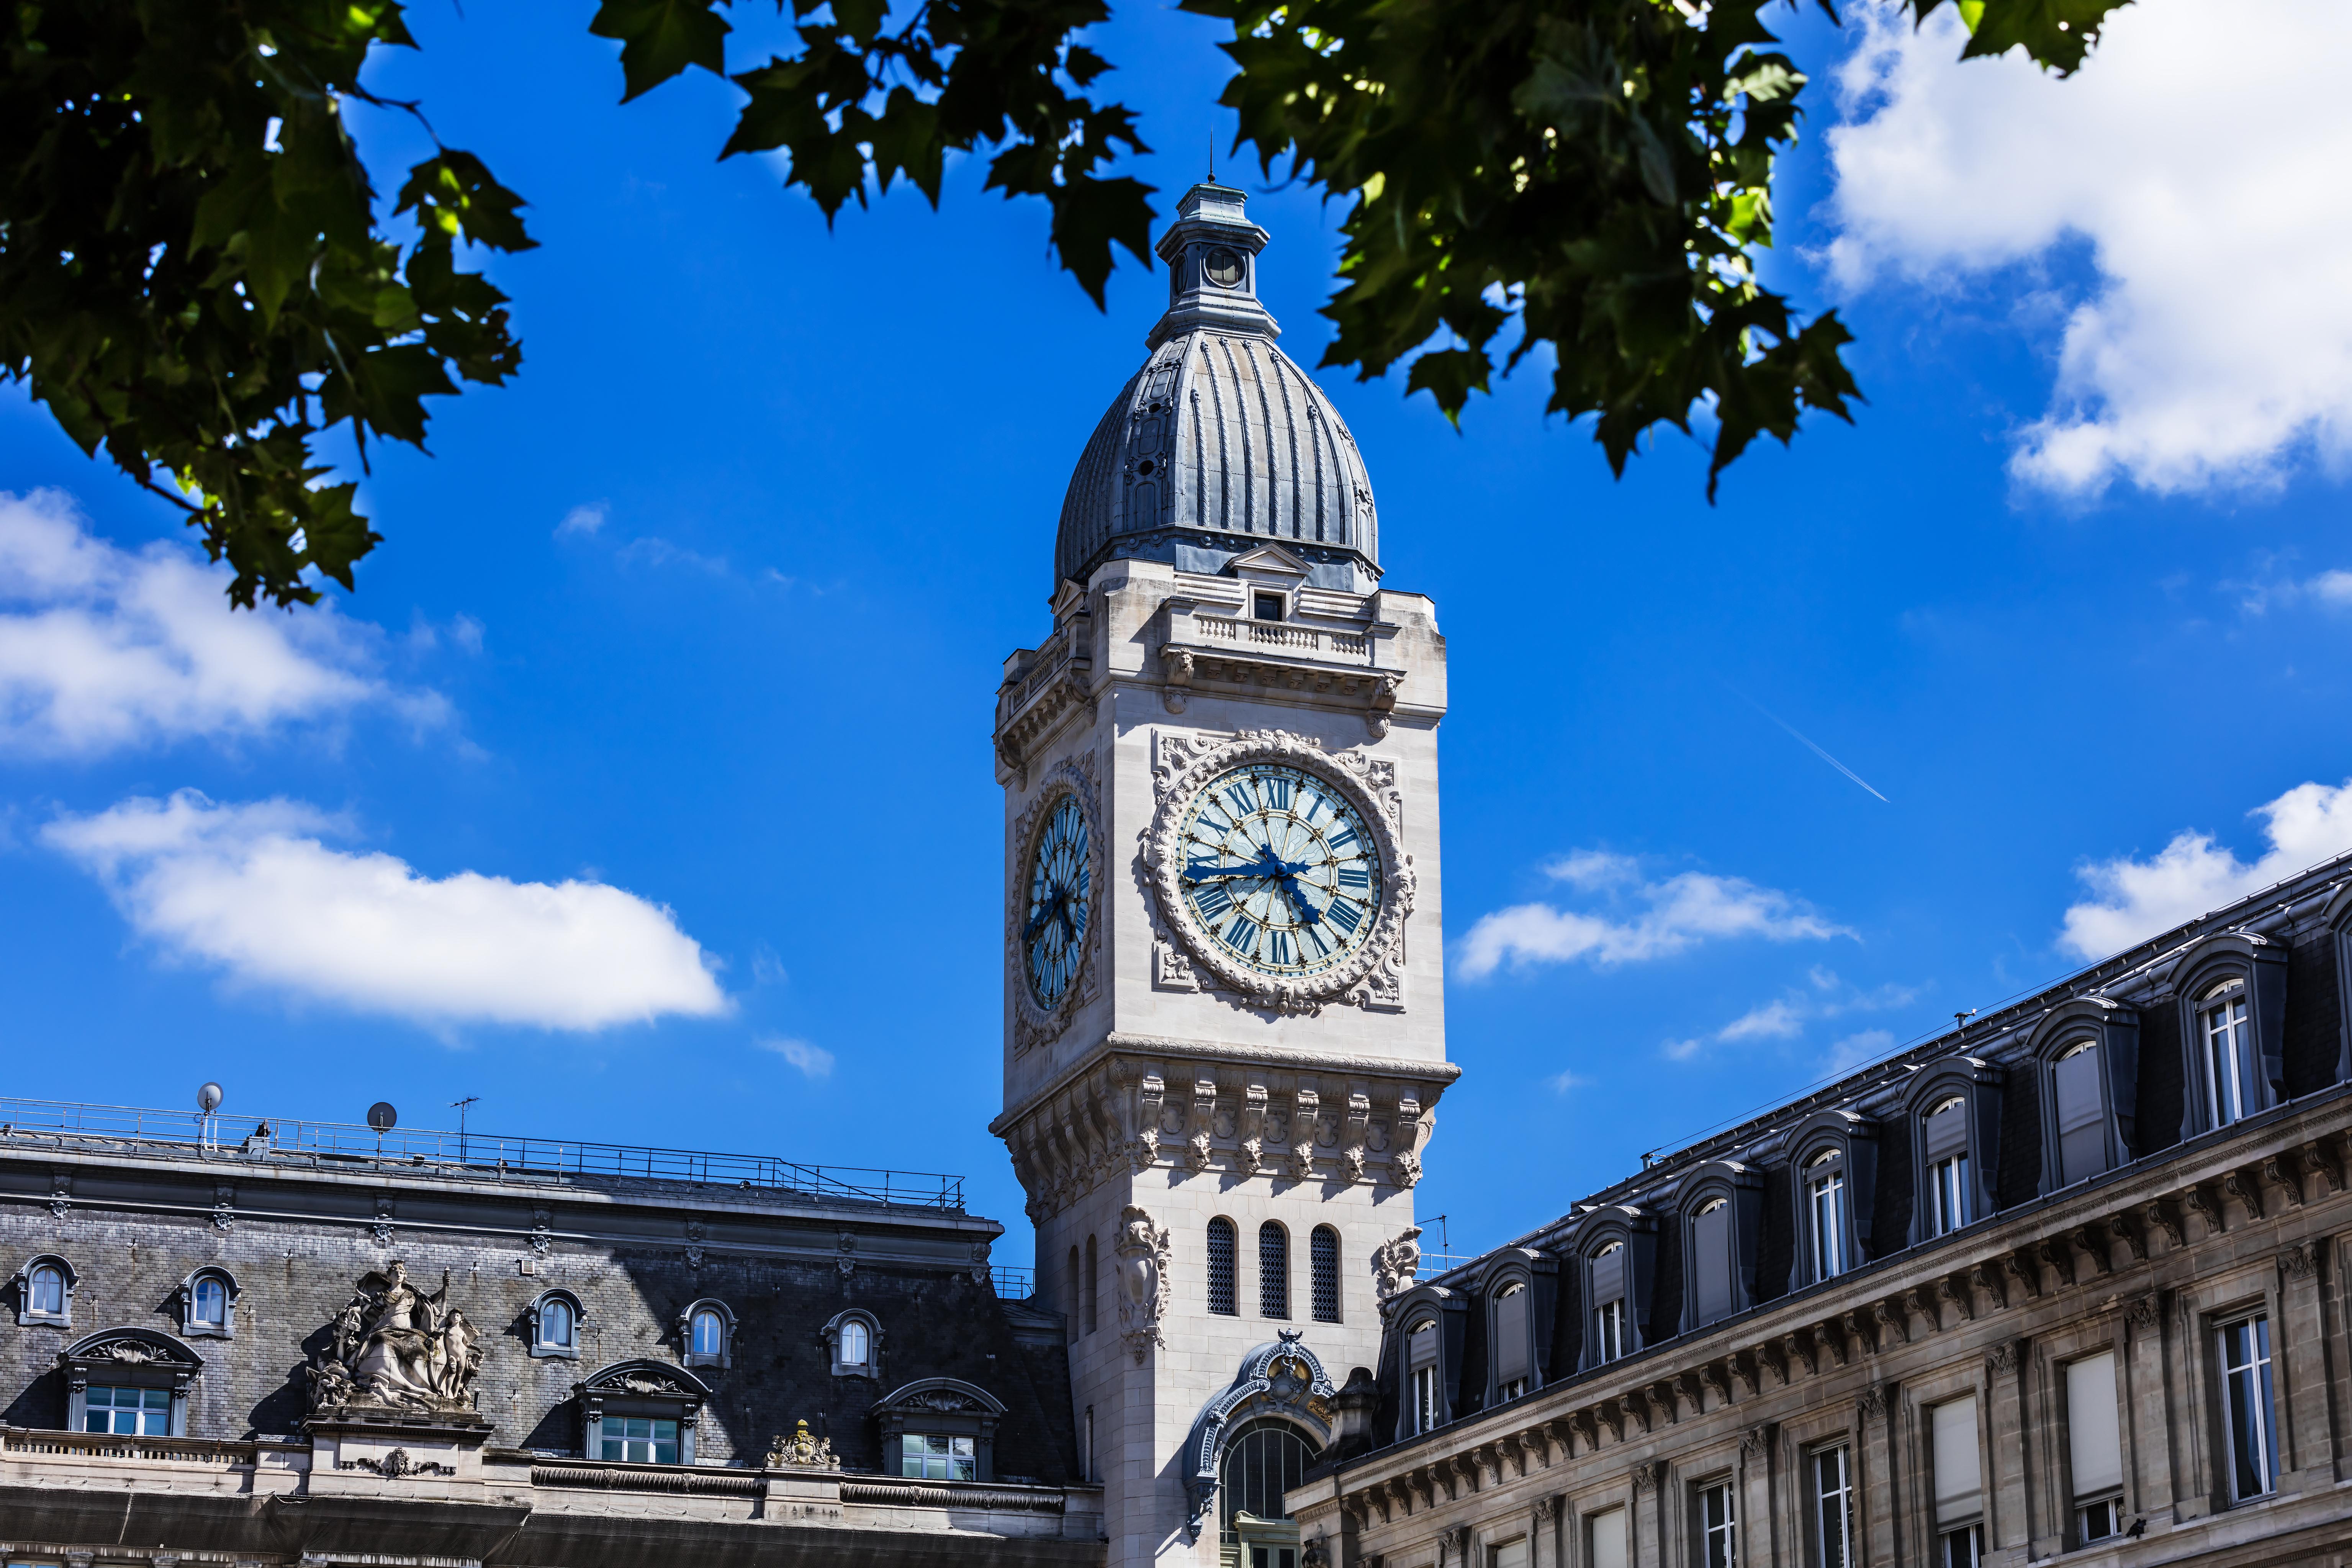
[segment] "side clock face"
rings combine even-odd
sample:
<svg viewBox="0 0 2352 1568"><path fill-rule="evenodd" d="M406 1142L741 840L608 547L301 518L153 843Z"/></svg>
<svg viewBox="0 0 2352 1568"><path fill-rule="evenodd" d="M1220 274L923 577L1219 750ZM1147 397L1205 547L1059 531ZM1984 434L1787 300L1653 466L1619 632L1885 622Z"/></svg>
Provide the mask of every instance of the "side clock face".
<svg viewBox="0 0 2352 1568"><path fill-rule="evenodd" d="M1231 769L1202 786L1185 808L1181 828L1181 896L1203 931L1231 958L1261 973L1295 976L1317 974L1350 956L1370 937L1379 910L1383 881L1378 849L1359 812L1334 784L1303 769L1281 763L1253 763Z"/></svg>
<svg viewBox="0 0 2352 1568"><path fill-rule="evenodd" d="M1028 904L1023 940L1024 968L1034 997L1048 1012L1061 1005L1076 979L1091 911L1090 863L1087 821L1075 797L1066 795L1055 809L1036 844L1030 869Z"/></svg>

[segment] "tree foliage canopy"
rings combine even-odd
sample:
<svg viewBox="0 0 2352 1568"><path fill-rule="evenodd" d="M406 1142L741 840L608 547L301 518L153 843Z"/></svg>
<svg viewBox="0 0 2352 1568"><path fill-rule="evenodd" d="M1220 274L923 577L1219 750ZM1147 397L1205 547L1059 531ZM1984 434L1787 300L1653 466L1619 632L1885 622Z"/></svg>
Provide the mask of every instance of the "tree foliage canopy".
<svg viewBox="0 0 2352 1568"><path fill-rule="evenodd" d="M506 380L521 363L501 292L459 263L458 245L527 249L519 198L473 153L445 147L406 172L387 210L342 121L347 101L394 109L361 81L373 48L415 46L395 0L21 0L0 18L0 367L46 405L69 436L188 511L214 556L234 566L234 604L312 602L312 571L342 584L378 538L317 452L328 430L424 446L427 396ZM1763 23L1769 0L1184 0L1185 8L1229 23L1237 145L1349 205L1328 363L1376 377L1402 360L1450 418L1501 368L1549 345L1553 411L1585 416L1618 471L1645 429L1714 415L1710 483L1761 432L1789 441L1806 408L1844 416L1855 393L1834 311L1804 322L1755 276L1757 253L1771 243L1773 162L1795 137L1804 80ZM1110 65L1079 37L1108 16L1107 0L787 0L794 47L758 64L728 59L732 0L603 0L590 29L618 43L625 99L695 68L730 77L745 99L721 156L776 149L827 217L905 177L936 205L949 151L986 154L989 188L1048 203L1055 257L1098 304L1118 246L1150 267L1153 188L1111 171L1122 154L1146 152L1132 111L1098 92ZM2020 48L2053 71L2077 68L2116 0L1955 0L1977 56ZM1903 0L1920 20L1946 0Z"/></svg>

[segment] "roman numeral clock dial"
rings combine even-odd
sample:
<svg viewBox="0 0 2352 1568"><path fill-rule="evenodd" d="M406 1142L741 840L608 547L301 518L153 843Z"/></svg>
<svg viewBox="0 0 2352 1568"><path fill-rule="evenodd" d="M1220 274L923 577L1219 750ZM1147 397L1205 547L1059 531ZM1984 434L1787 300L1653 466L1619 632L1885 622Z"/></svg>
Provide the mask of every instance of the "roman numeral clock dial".
<svg viewBox="0 0 2352 1568"><path fill-rule="evenodd" d="M1319 974L1356 954L1376 925L1383 883L1378 849L1358 810L1335 785L1299 767L1268 762L1234 767L1197 790L1181 816L1179 888L1200 930L1231 961L1267 976L1307 977Z"/></svg>
<svg viewBox="0 0 2352 1568"><path fill-rule="evenodd" d="M1076 797L1065 795L1051 814L1032 854L1023 947L1024 968L1031 992L1039 1005L1050 1013L1065 1000L1076 982L1091 911L1091 876L1087 820Z"/></svg>

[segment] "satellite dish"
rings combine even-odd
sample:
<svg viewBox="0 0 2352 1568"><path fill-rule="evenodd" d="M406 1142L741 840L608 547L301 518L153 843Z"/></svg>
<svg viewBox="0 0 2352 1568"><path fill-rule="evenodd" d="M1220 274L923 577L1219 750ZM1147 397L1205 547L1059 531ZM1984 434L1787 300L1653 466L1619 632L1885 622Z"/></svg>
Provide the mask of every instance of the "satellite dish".
<svg viewBox="0 0 2352 1568"><path fill-rule="evenodd" d="M367 1113L367 1122L370 1127L380 1133L391 1131L396 1124L396 1110L391 1103L386 1101L379 1101L371 1106Z"/></svg>
<svg viewBox="0 0 2352 1568"><path fill-rule="evenodd" d="M201 1111L209 1115L223 1103L224 1092L218 1083L208 1081L202 1085L198 1090L197 1100Z"/></svg>

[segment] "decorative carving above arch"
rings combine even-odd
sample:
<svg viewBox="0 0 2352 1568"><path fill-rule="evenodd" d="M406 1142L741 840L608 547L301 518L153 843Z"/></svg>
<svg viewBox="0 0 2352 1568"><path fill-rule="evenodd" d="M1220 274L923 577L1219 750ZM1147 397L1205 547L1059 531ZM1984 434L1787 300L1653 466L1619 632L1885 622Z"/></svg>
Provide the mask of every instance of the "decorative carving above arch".
<svg viewBox="0 0 2352 1568"><path fill-rule="evenodd" d="M1257 1346L1245 1354L1233 1381L1202 1406L1179 1454L1188 1500L1187 1539L1197 1539L1201 1523L1214 1502L1225 1446L1230 1435L1245 1423L1263 1417L1279 1418L1297 1427L1318 1450L1328 1446L1336 1434L1335 1389L1317 1355L1303 1343L1304 1330L1282 1329L1276 1342Z"/></svg>

